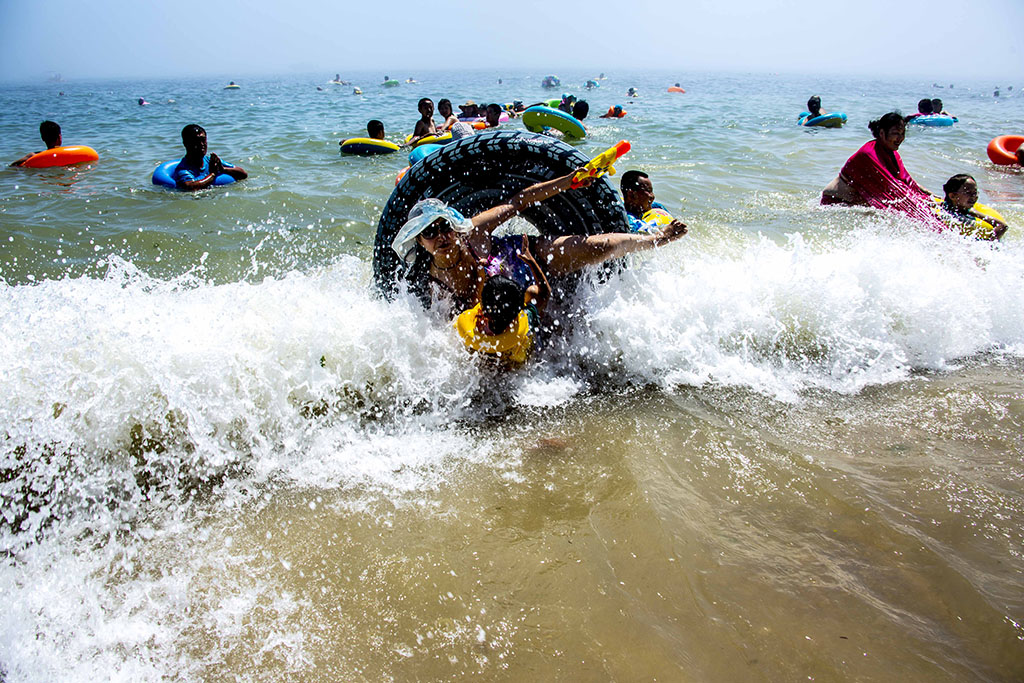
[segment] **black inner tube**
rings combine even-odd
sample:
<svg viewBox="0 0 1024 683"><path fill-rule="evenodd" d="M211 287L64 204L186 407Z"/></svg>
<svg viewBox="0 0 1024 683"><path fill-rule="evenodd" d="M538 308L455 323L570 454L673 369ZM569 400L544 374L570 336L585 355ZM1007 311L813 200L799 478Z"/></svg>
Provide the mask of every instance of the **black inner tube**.
<svg viewBox="0 0 1024 683"><path fill-rule="evenodd" d="M590 159L571 146L553 137L525 132L492 131L477 134L449 144L429 155L411 168L393 191L379 221L373 259L375 284L385 297L392 298L404 278L410 289L424 296L430 258L422 251L415 264L407 266L392 249L392 242L416 202L429 197L440 199L469 217L504 202L529 185L564 175L586 164ZM521 215L544 235L587 234L628 231L628 222L623 204L607 179L600 179L589 187L562 193L523 211Z"/></svg>

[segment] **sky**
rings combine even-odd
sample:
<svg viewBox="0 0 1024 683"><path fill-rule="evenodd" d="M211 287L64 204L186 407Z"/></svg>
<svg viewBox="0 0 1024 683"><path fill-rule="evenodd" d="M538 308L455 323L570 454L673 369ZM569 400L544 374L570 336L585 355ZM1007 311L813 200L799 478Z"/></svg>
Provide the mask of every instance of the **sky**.
<svg viewBox="0 0 1024 683"><path fill-rule="evenodd" d="M205 4L114 0L0 0L0 81L40 81L58 72L66 79L270 75L321 72L329 74L362 71L406 73L459 69L587 69L601 71L654 69L687 72L748 72L926 78L940 81L973 79L1024 85L1024 0L803 0L583 0L370 1L213 0Z"/></svg>

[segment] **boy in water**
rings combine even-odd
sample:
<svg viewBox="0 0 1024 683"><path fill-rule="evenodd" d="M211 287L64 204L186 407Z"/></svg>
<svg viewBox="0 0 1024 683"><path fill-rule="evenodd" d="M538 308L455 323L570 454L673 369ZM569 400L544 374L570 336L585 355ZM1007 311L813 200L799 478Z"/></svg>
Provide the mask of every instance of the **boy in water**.
<svg viewBox="0 0 1024 683"><path fill-rule="evenodd" d="M815 118L827 114L827 112L821 109L821 101L819 96L813 95L807 102L807 110L810 114L810 118Z"/></svg>
<svg viewBox="0 0 1024 683"><path fill-rule="evenodd" d="M370 120L367 125L367 129L368 137L372 139L385 140L385 128L383 123L378 120Z"/></svg>
<svg viewBox="0 0 1024 683"><path fill-rule="evenodd" d="M480 303L459 315L454 323L467 348L498 358L505 366L519 366L527 360L540 332L541 316L550 298L551 287L543 271L530 252L528 235L522 235L522 245L513 257L529 268L533 282L525 287L519 282L505 274L491 274L483 284L480 293Z"/></svg>
<svg viewBox="0 0 1024 683"><path fill-rule="evenodd" d="M432 100L428 98L422 98L418 103L418 110L421 115L415 126L412 138L409 141L410 144L415 142L421 138L437 134L437 129L433 120L434 104Z"/></svg>
<svg viewBox="0 0 1024 683"><path fill-rule="evenodd" d="M62 133L59 124L50 120L46 120L41 123L39 127L39 131L41 138L48 150L62 145ZM29 153L9 164L12 167L20 167L26 161L36 153Z"/></svg>
<svg viewBox="0 0 1024 683"><path fill-rule="evenodd" d="M217 175L226 174L238 180L244 180L249 176L242 167L225 165L215 153L207 154L207 135L205 130L197 124L189 124L182 129L181 136L186 152L172 175L178 189L192 191L203 189L214 185Z"/></svg>
<svg viewBox="0 0 1024 683"><path fill-rule="evenodd" d="M631 232L647 234L655 234L660 232L664 226L677 221L670 215L665 206L656 201L652 182L647 173L637 170L630 170L623 173L620 182L620 186Z"/></svg>
<svg viewBox="0 0 1024 683"><path fill-rule="evenodd" d="M967 174L957 174L948 179L943 186L945 197L941 205L942 213L956 222L961 234L987 240L1000 240L1008 228L1007 224L995 218L981 214L973 208L977 202L979 194L975 179ZM980 220L985 225L977 225Z"/></svg>

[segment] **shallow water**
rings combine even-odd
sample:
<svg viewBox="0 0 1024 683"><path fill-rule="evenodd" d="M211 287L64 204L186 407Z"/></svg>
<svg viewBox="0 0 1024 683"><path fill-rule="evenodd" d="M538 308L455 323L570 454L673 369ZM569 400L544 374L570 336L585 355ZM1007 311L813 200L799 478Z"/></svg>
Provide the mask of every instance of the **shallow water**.
<svg viewBox="0 0 1024 683"><path fill-rule="evenodd" d="M102 161L72 170L0 170L0 409L2 478L0 667L8 680L180 679L397 680L463 677L610 680L1018 680L1024 676L1022 433L1024 417L1024 273L1019 232L1024 224L1024 175L988 164L984 145L1022 119L1022 100L979 83L934 90L931 84L706 74L614 75L589 95L595 113L581 150L591 155L625 137L634 144L626 165L651 172L658 198L690 225L692 234L601 284L585 284L578 296L584 310L565 340L523 373L498 379L466 357L452 333L409 301L381 302L370 285L373 234L402 158L340 158L336 143L378 117L396 139L411 130L418 97L539 101L541 74L417 74L421 84L379 90L380 75L361 74L362 98L315 78L265 79L228 92L216 81L75 83L1 88L0 153L11 160L36 147L38 121L49 116L63 124L65 142L91 144ZM816 194L867 136L867 119L936 95L962 120L950 130L911 130L900 152L914 178L934 191L956 171L976 175L983 199L1007 216L1012 229L999 248L926 233L870 211L818 208ZM195 119L208 129L212 150L250 170L251 181L191 196L156 189L148 179L157 163L180 155L179 128ZM793 122L812 92L851 118L843 130L801 130ZM630 110L623 121L595 119L615 102ZM632 103L621 95L630 84L644 94ZM663 93L677 79L688 94Z"/></svg>

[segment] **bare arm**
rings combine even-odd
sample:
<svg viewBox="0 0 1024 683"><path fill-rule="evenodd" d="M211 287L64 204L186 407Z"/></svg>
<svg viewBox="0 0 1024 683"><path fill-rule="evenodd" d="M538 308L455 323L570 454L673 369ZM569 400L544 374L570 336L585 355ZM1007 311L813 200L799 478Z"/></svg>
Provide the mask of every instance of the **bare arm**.
<svg viewBox="0 0 1024 683"><path fill-rule="evenodd" d="M529 249L529 238L525 233L522 237L522 245L520 253L521 258L530 268L536 283L526 289L526 304L534 303L539 312L543 312L550 300L551 288L546 276Z"/></svg>
<svg viewBox="0 0 1024 683"><path fill-rule="evenodd" d="M568 235L550 239L540 238L537 243L538 258L547 265L549 271L552 275L560 277L593 265L598 265L612 259L620 258L629 254L649 250L669 243L687 234L687 226L679 220L672 220L659 234L611 233L592 235Z"/></svg>
<svg viewBox="0 0 1024 683"><path fill-rule="evenodd" d="M9 164L9 167L19 167L23 165L25 161L27 161L35 153L29 153Z"/></svg>
<svg viewBox="0 0 1024 683"><path fill-rule="evenodd" d="M576 171L561 177L532 185L524 189L510 199L507 204L502 204L482 212L471 219L474 227L473 235L488 236L499 226L528 208L568 189L569 189ZM583 186L590 184L585 182Z"/></svg>

